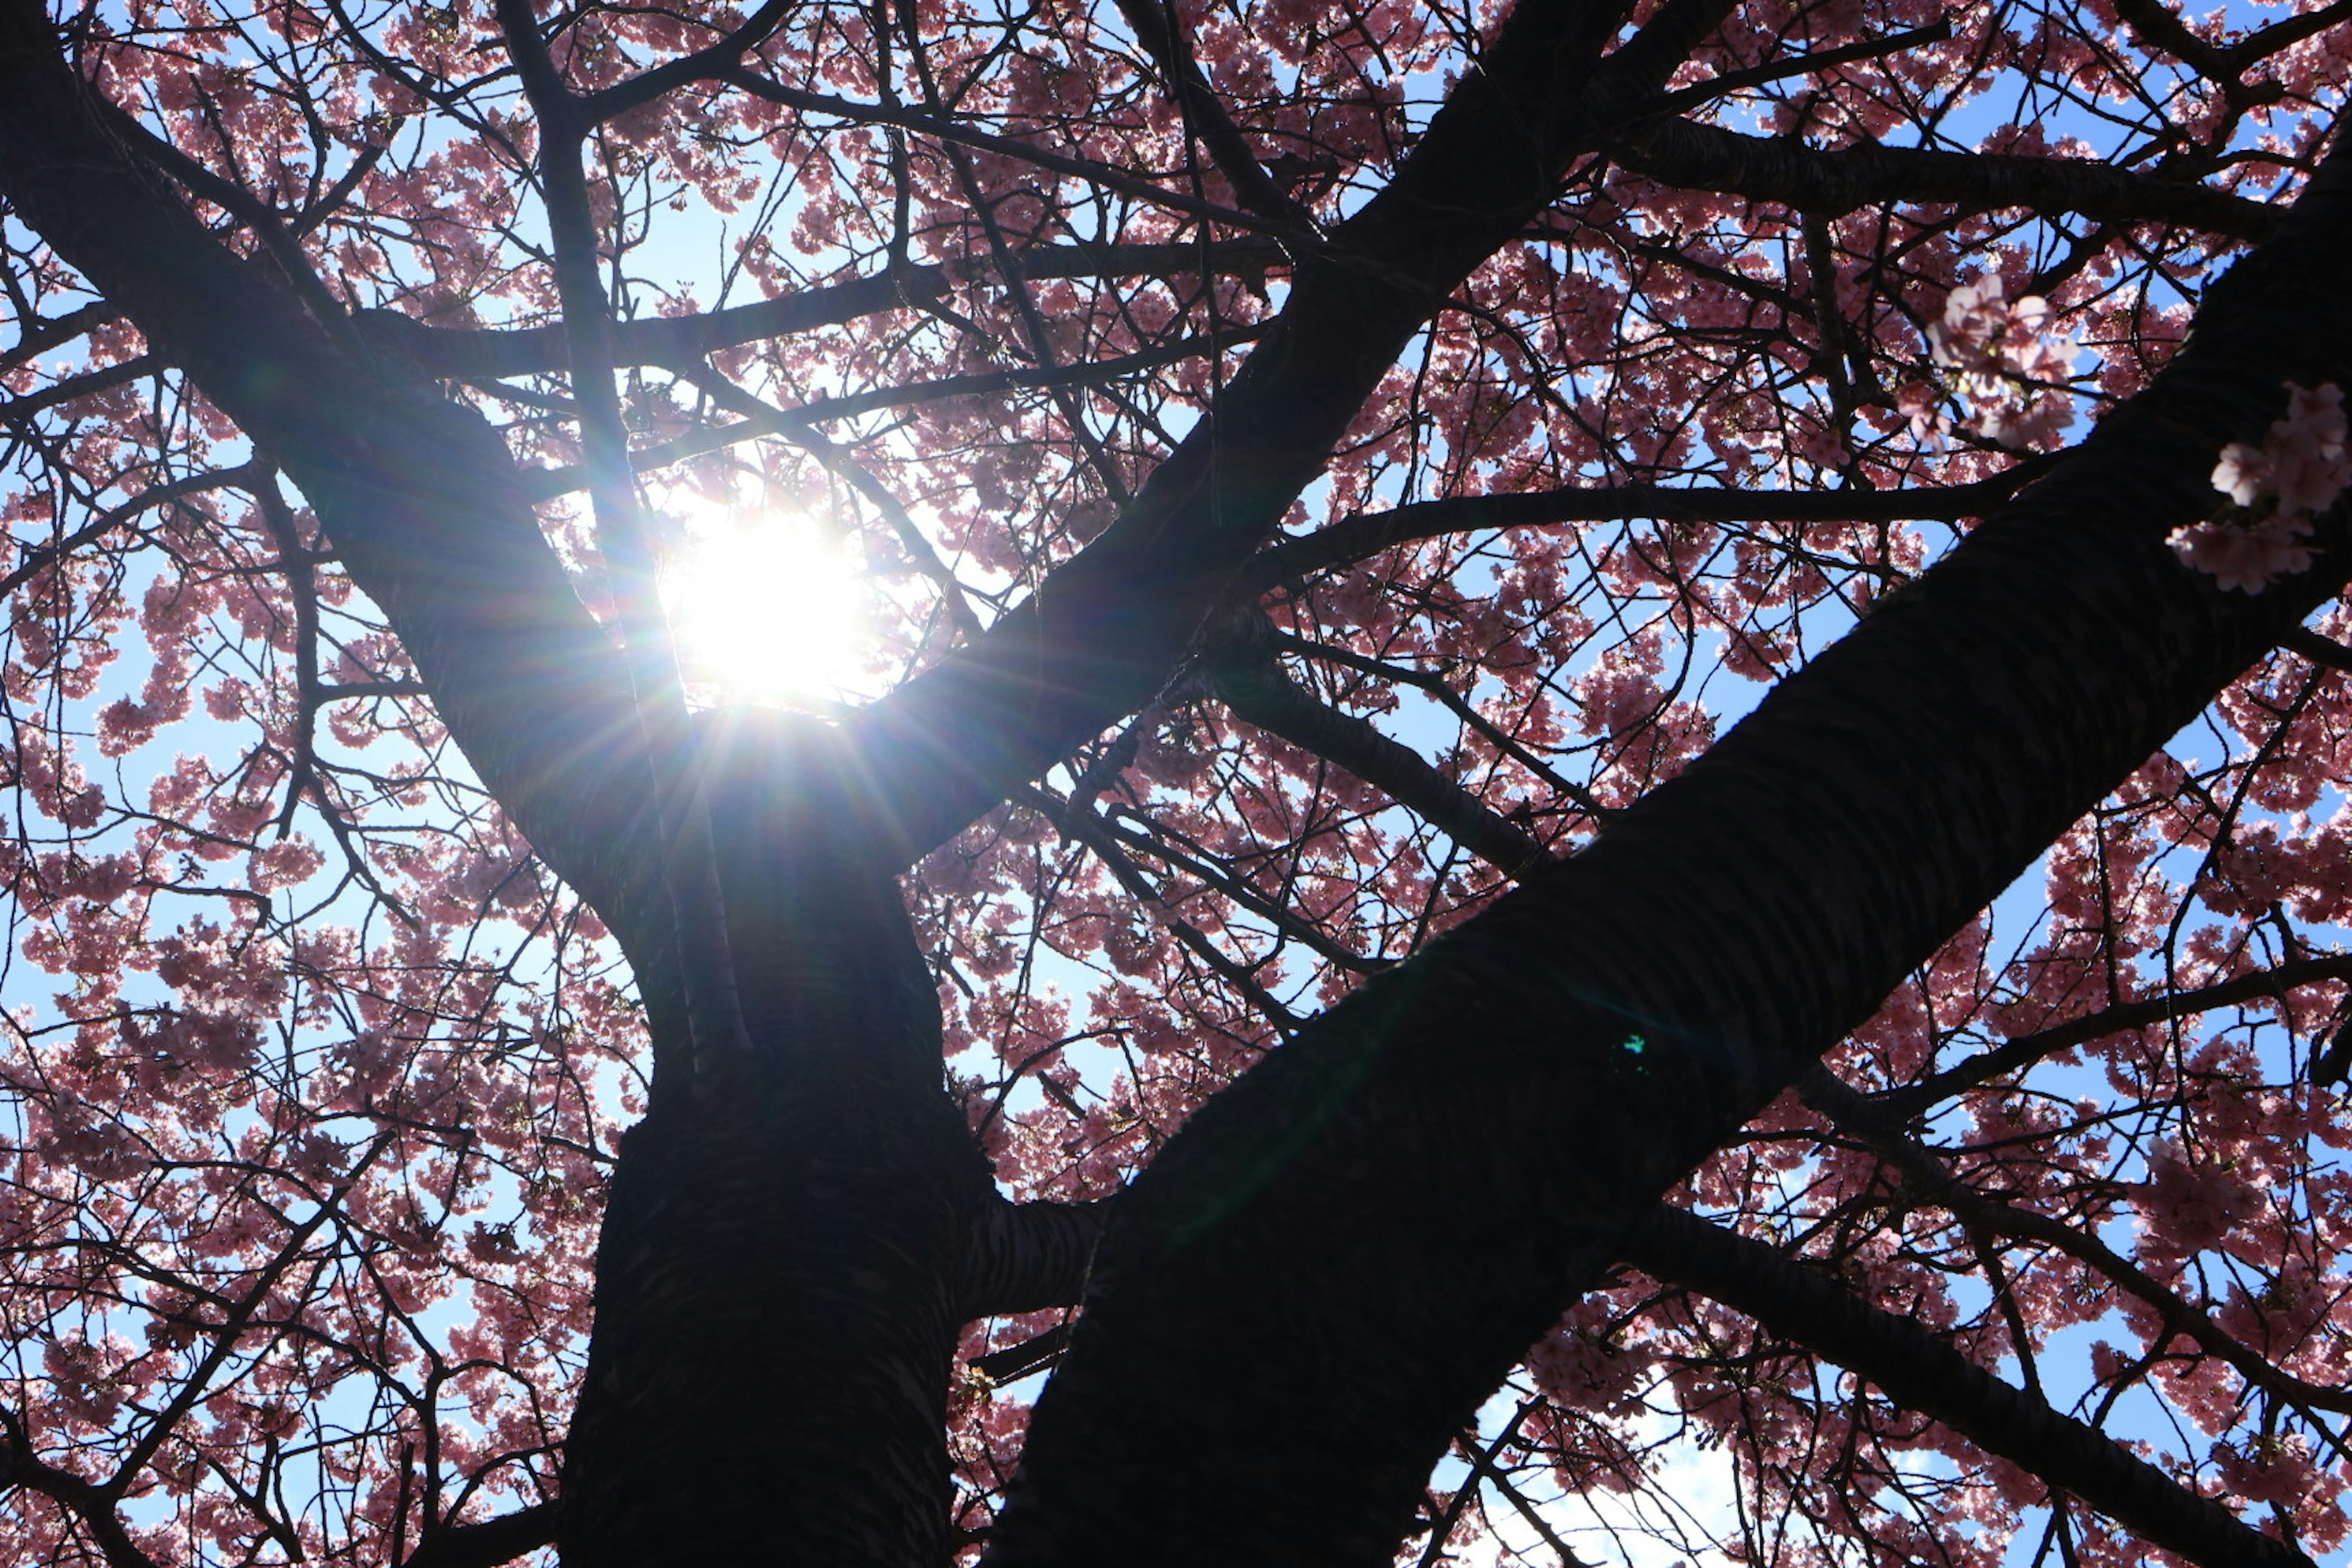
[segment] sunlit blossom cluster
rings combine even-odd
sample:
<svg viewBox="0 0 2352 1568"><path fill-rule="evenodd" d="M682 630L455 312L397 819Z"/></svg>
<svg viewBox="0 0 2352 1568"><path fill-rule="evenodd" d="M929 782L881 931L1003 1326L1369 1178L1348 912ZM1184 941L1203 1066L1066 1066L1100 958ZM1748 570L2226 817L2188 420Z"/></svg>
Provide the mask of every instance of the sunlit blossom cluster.
<svg viewBox="0 0 2352 1568"><path fill-rule="evenodd" d="M2203 520L2175 530L2167 541L2187 565L2216 580L2222 588L2254 595L2280 579L2309 570L2315 554L2310 545L2313 514L2332 506L2352 478L2342 391L2333 383L2310 389L2288 382L2289 412L2273 424L2260 447L2235 441L2225 446L2211 476L2214 488L2230 497L2235 510L2221 517Z"/></svg>
<svg viewBox="0 0 2352 1568"><path fill-rule="evenodd" d="M2002 446L2031 448L2049 444L2073 422L2072 402L2064 391L2076 345L2049 333L2051 309L2048 300L2034 294L2009 300L2001 275L1997 269L1951 289L1927 329L1933 362L1947 373L1952 389L1969 405L1971 427Z"/></svg>

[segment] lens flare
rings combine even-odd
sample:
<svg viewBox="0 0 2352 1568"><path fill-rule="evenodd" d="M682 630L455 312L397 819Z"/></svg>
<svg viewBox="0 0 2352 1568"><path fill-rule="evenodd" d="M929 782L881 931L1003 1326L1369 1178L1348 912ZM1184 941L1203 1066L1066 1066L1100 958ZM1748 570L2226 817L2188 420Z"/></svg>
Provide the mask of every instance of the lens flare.
<svg viewBox="0 0 2352 1568"><path fill-rule="evenodd" d="M663 575L663 595L689 692L698 701L822 709L856 696L866 662L869 639L867 575L854 542L831 536L804 512L712 509L689 511L683 519L683 539Z"/></svg>

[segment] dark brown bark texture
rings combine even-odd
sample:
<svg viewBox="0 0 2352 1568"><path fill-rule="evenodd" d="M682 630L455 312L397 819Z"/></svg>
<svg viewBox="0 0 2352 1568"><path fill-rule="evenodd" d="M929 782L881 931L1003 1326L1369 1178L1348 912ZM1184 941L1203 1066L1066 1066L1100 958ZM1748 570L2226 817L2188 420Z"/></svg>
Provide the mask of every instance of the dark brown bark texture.
<svg viewBox="0 0 2352 1568"><path fill-rule="evenodd" d="M1625 1227L2339 580L2336 564L2259 598L2221 594L2178 563L2163 537L2206 509L2217 447L2260 433L2294 380L2352 382L2352 310L2327 283L2352 229L2347 167L2335 161L2265 250L2214 289L2193 342L2158 384L1932 574L1784 687L1697 766L1424 956L1370 984L1202 1112L1117 1208L1098 1249L1093 1216L1004 1205L940 1085L935 1000L891 879L901 868L1154 696L1403 344L1469 271L1543 209L1575 154L1621 135L1724 5L1678 0L1613 52L1624 6L1527 0L1381 195L1295 263L1288 306L1215 406L1118 522L1027 606L837 734L781 719L638 729L614 649L574 598L497 434L426 378L545 363L553 340L464 341L319 315L206 231L76 74L37 0L0 0L0 194L299 483L352 574L388 614L456 739L542 858L600 910L637 969L657 1047L654 1110L625 1142L598 1265L597 1330L567 1465L561 1546L568 1568L790 1562L909 1566L946 1555L944 1403L957 1327L972 1315L1088 1298L1072 1352L1045 1395L994 1562L1385 1563L1444 1446L1521 1352L1618 1252ZM650 746L698 756L752 1059L700 1080L681 1071L678 959L649 828ZM1225 673L1241 705L1394 777L1407 763L1246 659ZM1718 148L1677 177L1789 200L1878 199L1859 174L1772 172ZM711 330L770 333L823 314L778 305ZM446 1548L460 1562L543 1532L538 1519ZM708 346L647 330L618 351L659 359ZM2197 196L2183 215L2251 233L2265 222ZM1493 829L1483 849L1500 864L1535 864L1526 838ZM2082 176L2076 207L2150 199Z"/></svg>
<svg viewBox="0 0 2352 1568"><path fill-rule="evenodd" d="M942 1431L956 1335L971 1315L968 1258L1004 1206L941 1079L938 1004L890 868L870 859L862 788L825 727L799 716L744 711L710 721L704 773L738 994L755 1052L723 1074L699 1076L625 1134L598 1248L595 1335L566 1453L561 1548L570 1568L699 1562L931 1563L945 1558L950 1492Z"/></svg>
<svg viewBox="0 0 2352 1568"><path fill-rule="evenodd" d="M2294 380L2309 385L2352 376L2352 310L2334 279L2352 231L2352 163L2334 155L2272 242L2211 289L2189 343L2155 384L1927 576L1776 692L1696 764L1612 822L1589 848L1329 1012L1204 1109L1119 1201L1100 1249L1071 1352L1043 1395L989 1560L997 1564L1387 1562L1444 1446L1525 1348L1612 1261L1625 1226L1882 999L1891 986L2341 582L2341 516L2329 520L2330 557L2312 574L2258 597L2221 592L2181 565L2164 539L2213 504L2209 475L2224 441L2258 437Z"/></svg>

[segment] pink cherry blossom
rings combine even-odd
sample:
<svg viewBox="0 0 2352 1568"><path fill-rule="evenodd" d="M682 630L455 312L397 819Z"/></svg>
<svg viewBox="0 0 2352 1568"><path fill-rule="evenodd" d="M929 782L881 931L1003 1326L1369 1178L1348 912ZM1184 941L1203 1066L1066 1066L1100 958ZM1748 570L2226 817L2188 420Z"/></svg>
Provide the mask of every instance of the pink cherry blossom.
<svg viewBox="0 0 2352 1568"><path fill-rule="evenodd" d="M1929 322L1928 336L1935 362L1954 373L1961 391L1983 397L1999 395L2008 378L2038 363L2044 353L2042 335L2049 312L2046 300L2030 295L2011 302L2004 298L2004 283L1997 271L1950 290L1939 319Z"/></svg>
<svg viewBox="0 0 2352 1568"><path fill-rule="evenodd" d="M2253 594L2283 577L2307 571L2313 562L2308 516L2333 504L2352 479L2341 388L2330 383L2310 390L2289 382L2289 413L2273 424L2261 447L2236 441L2224 447L2212 474L2212 486L2253 517L2223 517L2177 528L2167 540L2186 565L2216 579L2223 588Z"/></svg>
<svg viewBox="0 0 2352 1568"><path fill-rule="evenodd" d="M1613 102L1682 93L1669 120L1580 133L1538 167L1489 256L1391 273L1360 247L1366 228L1458 247L1451 209L1396 223L1380 194L1462 117L1432 110L1562 7L1386 0L538 7L573 118L631 100L589 142L589 258L608 298L557 286L546 195L560 153L521 85L532 11L490 1L125 0L10 8L0 88L121 110L64 165L64 220L19 196L68 116L19 117L0 163L11 483L0 487L0 1563L488 1562L566 1486L623 1127L751 1113L758 1096L674 1096L677 908L650 888L655 748L754 716L669 710L605 658L628 552L584 498L593 414L617 427L655 507L791 512L856 545L879 668L1041 713L1113 660L1069 658L1059 631L956 686L982 628L1086 623L1141 642L1206 628L1063 748L860 885L862 903L794 857L856 847L874 803L966 761L911 730L820 819L777 778L698 777L719 870L777 895L740 945L739 978L798 995L797 949L866 925L900 931L904 973L807 1033L844 1052L919 1047L844 1108L793 1067L791 1138L717 1139L699 1151L777 1151L778 1252L737 1258L732 1324L654 1331L605 1363L653 1388L733 1395L823 1325L795 1251L866 1236L843 1215L869 1194L906 1192L955 1262L902 1298L964 1300L968 1234L890 1163L935 1135L971 1194L1110 1198L1178 1147L1192 1118L1359 991L1549 877L1636 863L1668 915L1769 936L1813 921L1807 878L1841 855L1867 856L1877 894L1929 900L1924 866L2040 798L2001 777L1924 839L1871 834L1844 786L1772 797L1701 841L1643 831L1735 723L1766 742L1853 631L1864 638L1954 602L1929 575L2078 415L2142 393L2187 339L2194 300L2307 183L2352 63L2352 24L2309 1L2174 7L2161 37L2108 7L1758 0L1729 9L1688 54ZM2313 1415L2352 1382L2352 607L2324 606L1934 952L1834 962L1785 941L1779 963L1699 954L1624 1003L1647 1036L1607 1070L1633 1115L1711 1100L1746 1036L1644 1100L1641 1068L1690 1056L1648 1021L1784 1012L1794 995L1863 1110L1795 1093L1677 1145L1667 1202L2126 1445L2168 1484L2326 1553L2344 1534L2339 1432ZM2137 1567L2156 1550L1956 1416L1905 1410L1811 1321L1772 1321L1622 1262L1502 1381L1420 1510L1411 1561L1486 1562L1523 1554L1520 1505L1575 1537L1585 1497L1624 1539L1568 1542L1603 1561ZM2231 595L2304 574L2348 464L2342 399L2330 383L2210 426L2218 492L2148 524ZM968 1363L1060 1327L1066 1304L921 1330L931 1556L971 1568L1020 1464L1036 1382L993 1384ZM1397 1097L1447 1173L1576 1156L1536 1078L1582 1070L1569 1019L1521 1019L1529 1088L1448 1122L1449 1060ZM169 281L213 279L254 344L307 346L331 374L289 383L216 348L221 321L162 306L80 185L120 159L179 227ZM746 1443L814 1443L822 1463L770 1460L737 1496L763 1525L822 1475L818 1515L883 1519L859 1473L856 1413L762 1389ZM1444 1265L1369 1280L1349 1306L1477 1300L1479 1261L1566 1268L1532 1203L1438 1214L1424 1239ZM1454 1346L1332 1352L1339 1314L1270 1310L1297 1280L1245 1279L1186 1332L1307 1333L1295 1360L1373 1403ZM1843 756L1979 693L1971 669L1891 666L1882 704L1833 707ZM1265 1146L1282 1169L1340 1172L1318 1195L1343 1247L1393 1174L1367 1143L1342 1163ZM451 487L466 452L400 447L388 479L366 432L459 413L497 484ZM1141 584L1107 563L1145 536L1227 538L1233 557ZM1169 1520L1251 1521L1203 1446L1161 1473L1184 1483ZM1323 1411L1228 1436L1305 1457L1383 1443ZM1404 1049L1299 1120L1344 1129L1387 1100ZM2252 61L2245 93L2192 81L2200 42ZM1425 304L1402 351L1362 352L1400 291ZM566 325L611 328L609 400ZM642 73L765 26L738 62ZM1721 862L1750 848L1780 873L1734 894ZM1233 419L1230 399L1273 374L1275 418ZM894 1088L945 1086L929 1120L890 1114Z"/></svg>
<svg viewBox="0 0 2352 1568"><path fill-rule="evenodd" d="M1929 321L1927 331L1933 360L1950 374L1952 388L1971 405L1971 426L2000 445L2017 447L2046 446L2073 421L2072 401L2062 389L2071 373L2074 344L2049 334L2050 304L2039 295L2007 300L2000 273L1990 270L1973 282L1956 287L1946 296L1940 315Z"/></svg>
<svg viewBox="0 0 2352 1568"><path fill-rule="evenodd" d="M2166 541L2187 566L2215 579L2223 589L2257 594L2283 577L2308 571L2314 558L2313 549L2305 542L2312 531L2307 519L2275 512L2244 524L2204 520L2175 530Z"/></svg>
<svg viewBox="0 0 2352 1568"><path fill-rule="evenodd" d="M2348 455L2342 389L2331 382L2311 390L2291 382L2288 415L2273 424L2261 448L2233 442L2225 447L2213 474L2213 484L2243 508L2254 508L2265 498L2273 499L2281 513L2296 516L2326 509L2352 480L2352 455Z"/></svg>

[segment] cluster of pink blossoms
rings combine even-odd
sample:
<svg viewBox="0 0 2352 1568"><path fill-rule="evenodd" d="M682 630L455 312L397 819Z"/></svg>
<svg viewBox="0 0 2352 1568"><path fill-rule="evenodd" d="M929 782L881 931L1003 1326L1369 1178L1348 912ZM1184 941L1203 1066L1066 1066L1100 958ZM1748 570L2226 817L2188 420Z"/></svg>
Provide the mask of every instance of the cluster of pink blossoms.
<svg viewBox="0 0 2352 1568"><path fill-rule="evenodd" d="M2073 342L2042 335L2050 307L2040 295L2008 301L2000 274L1991 273L1955 289L1946 297L1941 321L1930 321L1926 331L1934 361L1951 374L1952 388L1970 402L1973 426L2006 447L2032 447L2054 437L2073 420L2071 402L2063 393L2075 348Z"/></svg>
<svg viewBox="0 0 2352 1568"><path fill-rule="evenodd" d="M2223 588L2256 594L2283 575L2305 572L2312 563L2310 516L2332 504L2352 480L2352 456L2348 456L2342 389L2331 383L2309 390L2291 382L2288 415L2273 424L2260 449L2235 441L2224 447L2211 479L2242 510L2238 515L2201 521L2176 530L2167 541L2186 564L2216 579Z"/></svg>

